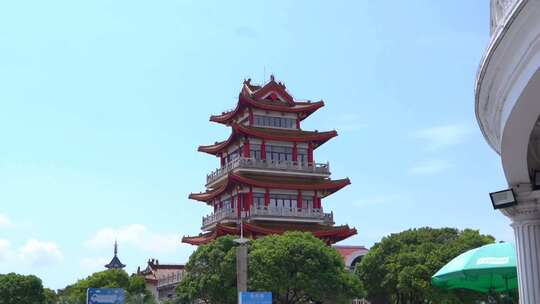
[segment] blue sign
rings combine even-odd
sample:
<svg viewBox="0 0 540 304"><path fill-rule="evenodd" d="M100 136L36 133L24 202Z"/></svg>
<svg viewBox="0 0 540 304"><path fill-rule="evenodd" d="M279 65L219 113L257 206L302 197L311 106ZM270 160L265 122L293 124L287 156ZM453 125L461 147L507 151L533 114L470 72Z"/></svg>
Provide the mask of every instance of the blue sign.
<svg viewBox="0 0 540 304"><path fill-rule="evenodd" d="M87 304L125 304L125 293L123 289L115 288L88 288L87 291Z"/></svg>
<svg viewBox="0 0 540 304"><path fill-rule="evenodd" d="M239 300L239 304L272 304L272 293L270 292L240 292Z"/></svg>

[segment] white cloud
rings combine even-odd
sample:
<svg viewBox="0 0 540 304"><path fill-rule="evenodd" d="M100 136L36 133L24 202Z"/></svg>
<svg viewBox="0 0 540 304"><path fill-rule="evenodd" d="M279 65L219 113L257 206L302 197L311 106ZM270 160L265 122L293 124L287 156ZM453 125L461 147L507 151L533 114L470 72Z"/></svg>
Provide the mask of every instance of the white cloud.
<svg viewBox="0 0 540 304"><path fill-rule="evenodd" d="M85 242L86 246L93 248L112 248L115 240L118 240L119 246L128 245L149 252L156 252L160 253L167 252L173 252L181 247L179 235L177 234L161 234L150 231L144 225L138 224L131 224L126 226L115 228L111 228L109 227L101 229L94 234L94 236Z"/></svg>
<svg viewBox="0 0 540 304"><path fill-rule="evenodd" d="M2 213L0 213L0 227L8 227L12 226L12 223L8 216Z"/></svg>
<svg viewBox="0 0 540 304"><path fill-rule="evenodd" d="M29 264L33 266L43 266L61 261L63 258L63 254L55 243L51 242L40 241L35 239L30 239L26 244L19 249L18 254L19 259L23 262Z"/></svg>
<svg viewBox="0 0 540 304"><path fill-rule="evenodd" d="M442 160L429 160L418 164L409 170L410 175L411 174L418 175L429 175L438 173L443 171L452 167L450 163L446 161Z"/></svg>
<svg viewBox="0 0 540 304"><path fill-rule="evenodd" d="M420 130L413 133L412 136L415 138L423 140L427 142L426 146L428 150L437 150L462 143L466 138L472 131L473 129L467 125L463 124L451 124L449 125L437 126Z"/></svg>

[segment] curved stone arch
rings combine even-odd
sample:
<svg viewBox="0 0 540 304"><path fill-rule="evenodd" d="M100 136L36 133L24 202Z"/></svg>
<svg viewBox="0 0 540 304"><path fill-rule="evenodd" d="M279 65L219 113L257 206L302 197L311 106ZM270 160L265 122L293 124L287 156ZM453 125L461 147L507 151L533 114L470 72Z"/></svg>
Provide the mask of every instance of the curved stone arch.
<svg viewBox="0 0 540 304"><path fill-rule="evenodd" d="M345 262L347 268L350 268L355 260L358 258L365 256L367 253L367 251L363 249L359 249L358 251L354 253L347 257L347 259Z"/></svg>
<svg viewBox="0 0 540 304"><path fill-rule="evenodd" d="M533 75L529 80L522 93L513 106L504 126L501 143L501 154L502 162L507 181L512 186L530 183L530 174L527 159L530 136L533 129L540 115L540 52L537 57L538 63L536 70Z"/></svg>
<svg viewBox="0 0 540 304"><path fill-rule="evenodd" d="M507 181L510 186L530 183L527 155L530 135L540 114L540 102L534 100L534 95L537 94L538 78L537 72L540 67L540 15L540 3L536 1L529 1L521 0L516 7L510 19L500 32L496 33L494 38L482 63L477 80L476 103L476 113L481 129L489 144L501 155L503 167Z"/></svg>

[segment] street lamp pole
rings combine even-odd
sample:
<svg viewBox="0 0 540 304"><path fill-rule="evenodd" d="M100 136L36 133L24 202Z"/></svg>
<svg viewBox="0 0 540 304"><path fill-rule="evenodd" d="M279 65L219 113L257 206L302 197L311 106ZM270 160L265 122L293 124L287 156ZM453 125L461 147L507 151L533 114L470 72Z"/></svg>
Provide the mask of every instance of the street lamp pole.
<svg viewBox="0 0 540 304"><path fill-rule="evenodd" d="M243 222L244 212L241 212L241 217L239 221L240 227L240 238L233 241L240 244L236 250L237 277L237 287L238 293L247 291L247 282L248 278L247 271L248 264L247 255L248 250L246 245L249 240L245 239L243 233Z"/></svg>

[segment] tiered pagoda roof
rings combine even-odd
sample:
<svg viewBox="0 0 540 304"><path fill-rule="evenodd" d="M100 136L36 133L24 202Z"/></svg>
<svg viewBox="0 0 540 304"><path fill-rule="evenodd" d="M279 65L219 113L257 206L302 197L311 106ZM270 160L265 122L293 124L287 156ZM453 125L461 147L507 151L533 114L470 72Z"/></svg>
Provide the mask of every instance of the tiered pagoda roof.
<svg viewBox="0 0 540 304"><path fill-rule="evenodd" d="M234 110L211 116L209 121L226 124L230 124L238 115L243 113L246 108L253 108L265 110L289 113L298 113L300 121L304 119L320 108L324 106L323 100L317 102L305 101L295 101L292 96L288 93L284 84L276 82L272 75L270 82L263 86L252 85L250 79L246 80L239 95L238 102Z"/></svg>
<svg viewBox="0 0 540 304"><path fill-rule="evenodd" d="M228 139L220 142L217 142L212 145L204 145L198 147L198 151L215 155L220 153L232 143L241 135L254 137L266 140L288 141L297 142L312 142L314 149L318 147L330 139L338 135L335 130L323 132L313 131L293 130L266 128L245 126L237 123L231 123L232 132Z"/></svg>
<svg viewBox="0 0 540 304"><path fill-rule="evenodd" d="M114 249L114 255L112 259L108 264L103 267L106 267L108 269L121 269L125 268L126 265L121 262L117 255L118 253L118 246L116 241L115 240Z"/></svg>
<svg viewBox="0 0 540 304"><path fill-rule="evenodd" d="M324 179L304 179L267 176L263 175L259 176L255 175L248 175L236 173L229 173L226 181L217 187L201 193L191 193L189 196L190 199L196 200L204 202L208 202L238 185L245 185L263 188L272 188L294 190L312 190L327 191L327 195L333 193L350 184L350 180L348 178L336 180Z"/></svg>
<svg viewBox="0 0 540 304"><path fill-rule="evenodd" d="M311 232L314 236L324 240L328 245L338 242L358 233L355 228L351 228L347 225L339 226L331 226L312 224L307 224L301 225L293 223L282 224L278 225L273 223L266 222L257 224L247 223L243 223L243 230L244 236L255 238L273 234L282 234L288 231L294 231ZM202 233L197 236L188 237L184 236L182 242L194 245L203 245L221 236L228 235L240 235L240 228L237 224L227 225L218 224L213 231L206 233Z"/></svg>

